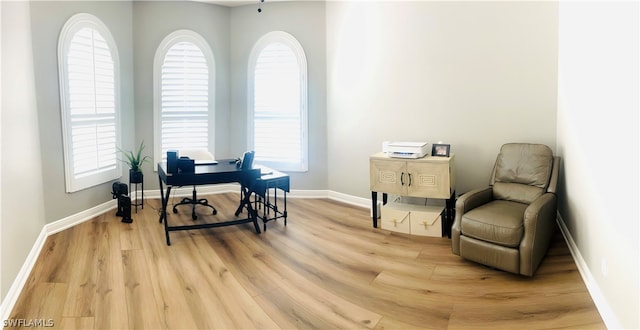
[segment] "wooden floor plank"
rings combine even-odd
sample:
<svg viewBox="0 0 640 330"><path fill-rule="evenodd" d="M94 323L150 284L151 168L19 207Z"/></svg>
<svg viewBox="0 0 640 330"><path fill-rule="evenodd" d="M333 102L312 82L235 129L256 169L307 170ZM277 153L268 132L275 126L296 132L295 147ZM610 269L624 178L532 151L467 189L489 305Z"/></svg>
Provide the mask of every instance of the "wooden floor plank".
<svg viewBox="0 0 640 330"><path fill-rule="evenodd" d="M151 274L147 266L145 252L141 250L123 250L122 255L123 273L125 284L126 303L128 320L128 327L134 329L158 329L162 327L162 322L158 312L160 309L157 305L153 292L153 288L151 284Z"/></svg>
<svg viewBox="0 0 640 330"><path fill-rule="evenodd" d="M78 318L62 317L59 323L56 323L55 326L56 328L65 329L76 329L80 330L85 329L94 329L94 317L80 317Z"/></svg>
<svg viewBox="0 0 640 330"><path fill-rule="evenodd" d="M99 223L96 248L95 272L96 271L95 281L96 294L94 298L95 311L94 316L95 327L102 329L123 329L128 327L129 317L127 310L126 300L124 271L120 241L120 230L125 224L119 221L105 220ZM110 311L106 314L102 311Z"/></svg>
<svg viewBox="0 0 640 330"><path fill-rule="evenodd" d="M327 199L291 199L287 200L288 224L281 220L267 223L267 231L257 234L251 224L198 230L171 232L172 246L166 246L164 227L159 221L160 200L145 200L145 207L132 215L134 222L127 225L110 212L48 237L11 314L12 319L53 319L56 328L69 329L109 328L154 329L241 328L245 329L338 328L504 329L529 328L605 329L604 325L561 235L557 235L536 275L530 278L498 271L463 259L451 253L451 241L447 238L411 236L371 227L369 210ZM207 208L197 208L197 222L212 222L233 218L239 199L237 192L205 196L219 210L215 216ZM175 214L169 208L169 220L172 225L193 224L189 206L181 206ZM181 200L172 196L171 203Z"/></svg>

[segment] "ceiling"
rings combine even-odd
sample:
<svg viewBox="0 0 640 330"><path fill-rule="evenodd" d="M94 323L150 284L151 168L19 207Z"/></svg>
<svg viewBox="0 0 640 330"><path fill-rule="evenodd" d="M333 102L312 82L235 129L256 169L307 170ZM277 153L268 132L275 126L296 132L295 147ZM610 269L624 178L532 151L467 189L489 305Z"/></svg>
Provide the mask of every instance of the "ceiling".
<svg viewBox="0 0 640 330"><path fill-rule="evenodd" d="M220 5L228 7L234 7L248 5L259 5L260 0L199 0L197 1ZM277 2L284 1L286 0L265 0L265 2Z"/></svg>
<svg viewBox="0 0 640 330"><path fill-rule="evenodd" d="M240 0L199 0L202 2L212 3L215 4L229 7L244 6L242 5L256 4L256 6L259 2L259 0L254 1Z"/></svg>
<svg viewBox="0 0 640 330"><path fill-rule="evenodd" d="M260 4L260 0L196 0L196 1L215 4L228 7L234 7L248 5L254 5L258 6ZM264 0L263 5L271 2L304 1L319 1L317 0Z"/></svg>

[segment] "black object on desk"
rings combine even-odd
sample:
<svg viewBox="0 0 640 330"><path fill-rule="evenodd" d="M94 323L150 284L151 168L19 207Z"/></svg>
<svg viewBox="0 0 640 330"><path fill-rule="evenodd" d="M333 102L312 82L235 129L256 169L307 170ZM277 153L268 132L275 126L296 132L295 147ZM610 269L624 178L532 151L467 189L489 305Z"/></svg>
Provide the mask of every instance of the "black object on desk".
<svg viewBox="0 0 640 330"><path fill-rule="evenodd" d="M251 204L250 196L253 192L253 184L260 175L260 169L249 169L237 168L235 160L220 160L216 165L196 165L193 173L167 173L167 163L161 162L157 164L160 187L162 207L159 222L164 223L167 245L170 245L169 231L198 229L209 228L248 223L253 223L257 233L261 233L257 220L257 215ZM191 225L177 226L169 226L168 222L166 209L172 186L204 185L211 184L232 183L236 182L246 189L246 192L241 200L239 208L247 207L248 213L248 218L214 223L204 223ZM165 194L164 190L164 185L168 186Z"/></svg>

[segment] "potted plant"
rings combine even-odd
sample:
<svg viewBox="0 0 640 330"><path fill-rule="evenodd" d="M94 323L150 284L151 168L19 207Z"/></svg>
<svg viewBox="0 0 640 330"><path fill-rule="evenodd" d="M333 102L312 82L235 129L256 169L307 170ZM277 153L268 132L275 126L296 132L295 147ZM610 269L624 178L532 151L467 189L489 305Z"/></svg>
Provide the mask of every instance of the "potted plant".
<svg viewBox="0 0 640 330"><path fill-rule="evenodd" d="M119 150L124 154L125 158L123 161L129 166L130 170L129 169L130 181L132 183L141 183L143 180L142 164L151 158L148 156L143 156L142 152L144 149L144 141L142 141L137 151L126 151Z"/></svg>

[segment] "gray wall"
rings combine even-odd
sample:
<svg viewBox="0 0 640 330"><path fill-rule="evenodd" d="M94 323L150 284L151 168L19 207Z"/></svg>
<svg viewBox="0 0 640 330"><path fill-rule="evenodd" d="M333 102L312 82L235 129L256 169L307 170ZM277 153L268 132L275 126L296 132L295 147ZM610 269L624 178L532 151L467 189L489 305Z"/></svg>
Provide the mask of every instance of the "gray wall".
<svg viewBox="0 0 640 330"><path fill-rule="evenodd" d="M262 5L263 12L257 13L257 4L232 8L230 25L231 43L230 55L231 59L231 127L229 144L233 155L240 155L247 149L247 70L249 56L252 48L259 38L269 32L278 30L287 32L295 37L301 44L307 57L308 73L309 168L308 172L290 172L292 189L327 190L327 143L326 94L327 78L325 44L325 2L316 1L283 3L267 2Z"/></svg>
<svg viewBox="0 0 640 330"><path fill-rule="evenodd" d="M158 46L165 37L176 30L188 29L198 33L207 41L214 55L216 80L215 87L215 126L212 132L215 136L215 157L220 158L234 158L238 155L229 153L229 128L230 116L229 93L230 66L229 51L229 8L204 3L181 1L134 1L133 8L135 19L133 23L135 94L135 141L144 141L147 148L144 153L153 157L154 144L153 135L153 60ZM158 180L155 172L156 166L150 162L144 166L145 179L145 189L158 189Z"/></svg>
<svg viewBox="0 0 640 330"><path fill-rule="evenodd" d="M33 49L33 56L36 79L36 92L41 144L42 168L44 181L45 215L47 222L52 222L91 208L111 200L111 184L107 183L72 193L66 193L65 186L60 102L57 53L58 40L61 29L68 19L76 13L84 12L94 15L104 22L111 32L119 52L120 64L122 139L123 149L127 150L133 148L134 111L133 74L132 7L130 2L118 1L73 1L67 2L37 1L31 3L31 22ZM128 183L128 169L123 165L124 176L120 179Z"/></svg>
<svg viewBox="0 0 640 330"><path fill-rule="evenodd" d="M345 2L327 2L327 21L328 169L330 190L362 197L369 197L368 156L379 151L384 140L442 142L451 144L451 152L456 153L457 193L488 184L490 172L500 146L508 142L525 142L544 143L555 149L557 69L557 4L546 2Z"/></svg>
<svg viewBox="0 0 640 330"><path fill-rule="evenodd" d="M639 106L639 2L568 2L560 4L559 55L559 80L557 149L564 161L560 185L559 210L590 273L592 285L597 285L602 293L601 297L595 296L596 302L608 301L609 306L601 310L609 328L640 329L639 309L640 289L639 255L640 247L638 200Z"/></svg>

